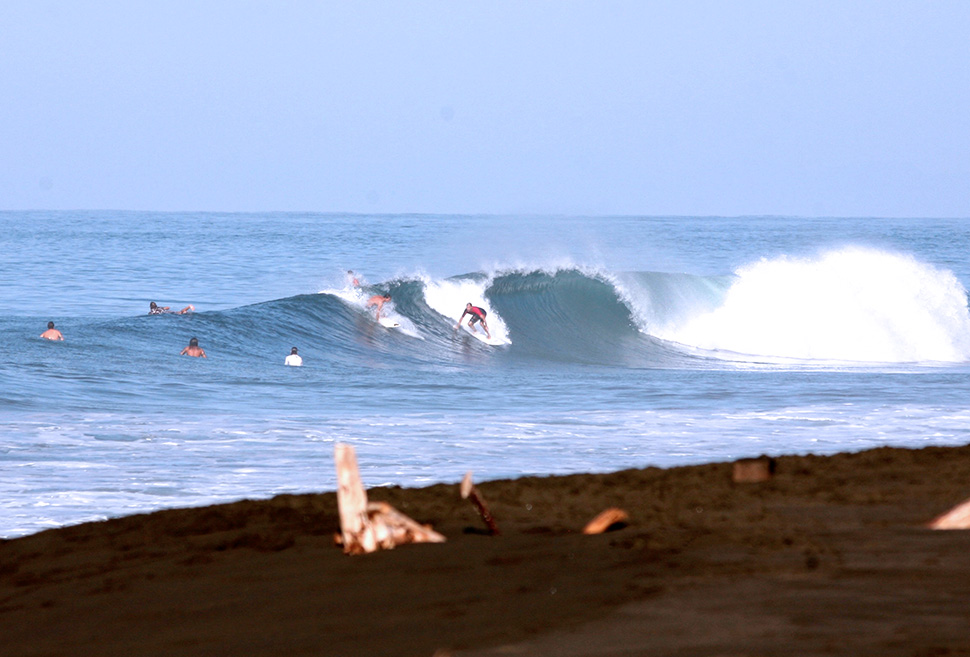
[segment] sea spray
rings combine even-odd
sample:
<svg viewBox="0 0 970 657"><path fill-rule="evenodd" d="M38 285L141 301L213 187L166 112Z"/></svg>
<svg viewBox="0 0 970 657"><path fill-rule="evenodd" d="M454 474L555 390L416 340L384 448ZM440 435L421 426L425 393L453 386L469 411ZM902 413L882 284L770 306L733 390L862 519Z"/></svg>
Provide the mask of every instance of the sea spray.
<svg viewBox="0 0 970 657"><path fill-rule="evenodd" d="M963 362L970 359L970 322L966 291L951 272L937 269L910 256L857 247L848 247L823 253L816 258L768 258L741 268L720 307L693 317L681 325L658 333L658 337L705 350L805 360L875 362Z"/></svg>

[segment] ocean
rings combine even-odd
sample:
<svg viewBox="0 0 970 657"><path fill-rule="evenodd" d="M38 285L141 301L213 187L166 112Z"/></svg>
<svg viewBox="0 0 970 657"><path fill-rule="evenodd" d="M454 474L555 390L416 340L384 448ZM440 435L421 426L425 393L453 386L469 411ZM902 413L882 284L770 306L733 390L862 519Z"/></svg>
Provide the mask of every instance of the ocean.
<svg viewBox="0 0 970 657"><path fill-rule="evenodd" d="M764 454L830 453L882 446L958 445L970 441L970 314L968 303L970 220L861 218L489 216L81 211L0 213L0 537L11 538L54 527L161 509L336 489L332 450L338 441L355 445L365 486L456 483L470 469L476 481L731 460ZM490 347L454 325L468 301L486 309L489 329L509 344ZM364 301L379 292L392 295L385 310L401 327L380 327ZM177 310L193 304L194 313L148 315L150 301ZM193 336L207 353L206 360L179 355ZM59 343L39 338L51 320L65 337ZM282 364L295 345L305 363L299 368ZM359 289L348 282L348 269L361 280Z"/></svg>

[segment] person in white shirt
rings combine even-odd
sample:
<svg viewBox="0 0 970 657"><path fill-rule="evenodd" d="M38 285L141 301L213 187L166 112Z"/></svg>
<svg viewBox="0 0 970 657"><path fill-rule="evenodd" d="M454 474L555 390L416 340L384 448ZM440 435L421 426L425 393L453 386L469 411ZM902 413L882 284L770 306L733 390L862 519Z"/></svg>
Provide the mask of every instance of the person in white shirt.
<svg viewBox="0 0 970 657"><path fill-rule="evenodd" d="M302 366L302 358L298 355L298 351L297 347L293 347L290 354L286 357L285 361L285 365L290 366Z"/></svg>

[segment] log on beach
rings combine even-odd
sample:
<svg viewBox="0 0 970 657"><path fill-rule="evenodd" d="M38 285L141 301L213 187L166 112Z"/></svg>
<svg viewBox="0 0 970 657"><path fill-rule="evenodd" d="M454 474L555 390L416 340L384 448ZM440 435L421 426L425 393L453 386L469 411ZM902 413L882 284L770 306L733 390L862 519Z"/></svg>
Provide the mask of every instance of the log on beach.
<svg viewBox="0 0 970 657"><path fill-rule="evenodd" d="M603 511L584 526L583 533L588 535L599 534L603 533L612 529L619 529L626 526L629 521L629 514L625 511L614 506Z"/></svg>
<svg viewBox="0 0 970 657"><path fill-rule="evenodd" d="M732 481L735 483L762 483L770 480L775 473L776 463L774 459L766 457L744 459L734 462L732 472Z"/></svg>
<svg viewBox="0 0 970 657"><path fill-rule="evenodd" d="M467 499L472 503L491 535L498 535L500 531L493 515L489 507L484 498L473 483L471 471L468 471L461 482L459 491L462 499Z"/></svg>
<svg viewBox="0 0 970 657"><path fill-rule="evenodd" d="M970 529L970 500L966 500L945 513L932 520L929 524L930 529L943 530L965 530Z"/></svg>
<svg viewBox="0 0 970 657"><path fill-rule="evenodd" d="M346 554L361 554L373 552L379 549L392 549L396 546L411 543L440 543L446 540L444 536L436 532L429 526L420 525L385 502L369 502L360 475L354 447L339 443L335 448L335 462L337 473L338 489L337 494L341 528L340 541Z"/></svg>
<svg viewBox="0 0 970 657"><path fill-rule="evenodd" d="M478 512L455 493L455 482L416 489L378 488L368 490L370 509L399 511L419 526L431 525L448 541L349 558L333 546L332 535L342 526L336 493L289 495L188 509L175 509L56 529L0 543L0 655L93 657L228 654L236 656L304 655L484 657L498 655L879 655L883 657L966 655L970 641L967 602L970 597L970 532L928 530L927 523L969 496L970 447L912 450L882 448L853 454L779 457L770 485L736 485L730 463L488 482L488 506L501 520L501 535L465 531ZM625 510L635 521L595 538L582 533L583 524L610 506Z"/></svg>

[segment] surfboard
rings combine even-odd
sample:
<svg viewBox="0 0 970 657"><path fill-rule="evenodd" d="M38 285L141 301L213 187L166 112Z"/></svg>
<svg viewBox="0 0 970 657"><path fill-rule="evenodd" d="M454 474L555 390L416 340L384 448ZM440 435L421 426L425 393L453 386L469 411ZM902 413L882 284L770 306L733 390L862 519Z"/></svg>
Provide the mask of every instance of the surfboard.
<svg viewBox="0 0 970 657"><path fill-rule="evenodd" d="M465 323L461 323L461 327L465 332L483 343L493 346L498 346L511 344L511 341L506 338L500 338L493 335L490 339L480 330L474 330Z"/></svg>
<svg viewBox="0 0 970 657"><path fill-rule="evenodd" d="M377 321L383 326L387 328L396 328L400 327L400 324L392 319L387 317L382 317Z"/></svg>

